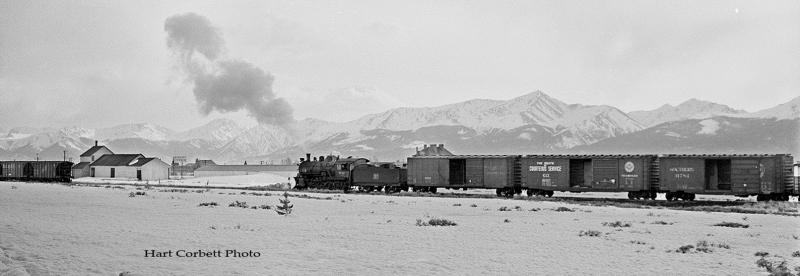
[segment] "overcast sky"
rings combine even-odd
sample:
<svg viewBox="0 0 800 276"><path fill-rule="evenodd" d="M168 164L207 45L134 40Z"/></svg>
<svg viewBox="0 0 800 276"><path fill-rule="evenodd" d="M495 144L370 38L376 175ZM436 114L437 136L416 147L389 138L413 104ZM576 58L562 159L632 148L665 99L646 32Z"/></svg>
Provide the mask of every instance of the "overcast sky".
<svg viewBox="0 0 800 276"><path fill-rule="evenodd" d="M0 1L0 126L69 126L96 127L127 123L150 122L181 130L224 116L253 124L244 112L203 115L189 83L166 44L165 20L171 16L190 12L206 17L224 39L224 57L248 62L274 76L273 93L289 102L297 119L309 117L341 121L399 106L434 106L478 98L509 99L538 89L568 103L613 105L625 111L653 109L666 103L674 105L693 97L751 111L771 107L800 95L800 1L418 1L107 1Z"/></svg>

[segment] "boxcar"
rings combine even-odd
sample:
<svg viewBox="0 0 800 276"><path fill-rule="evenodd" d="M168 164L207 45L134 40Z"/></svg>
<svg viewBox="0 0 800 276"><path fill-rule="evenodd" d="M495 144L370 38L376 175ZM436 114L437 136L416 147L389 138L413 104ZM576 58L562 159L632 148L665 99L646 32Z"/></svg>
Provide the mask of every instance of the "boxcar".
<svg viewBox="0 0 800 276"><path fill-rule="evenodd" d="M462 189L479 188L496 189L498 195L502 193L511 194L519 191L519 170L515 171L518 156L506 155L449 155L445 156L414 156L408 158L408 185L416 191L434 191L438 188Z"/></svg>
<svg viewBox="0 0 800 276"><path fill-rule="evenodd" d="M0 161L0 180L38 181L53 181L70 182L72 162L56 161Z"/></svg>
<svg viewBox="0 0 800 276"><path fill-rule="evenodd" d="M652 173L655 156L651 155L528 155L521 158L520 162L522 169L522 188L528 190L528 195L543 195L552 196L553 191L563 191L582 192L587 191L610 192L628 192L630 198L655 198L657 187L652 185Z"/></svg>
<svg viewBox="0 0 800 276"><path fill-rule="evenodd" d="M757 195L757 200L788 200L789 195L797 195L798 191L792 179L792 167L793 159L791 155L781 154L772 155L664 155L659 157L660 175L660 189L665 192L668 200L679 199L692 200L695 194L715 194L744 196Z"/></svg>

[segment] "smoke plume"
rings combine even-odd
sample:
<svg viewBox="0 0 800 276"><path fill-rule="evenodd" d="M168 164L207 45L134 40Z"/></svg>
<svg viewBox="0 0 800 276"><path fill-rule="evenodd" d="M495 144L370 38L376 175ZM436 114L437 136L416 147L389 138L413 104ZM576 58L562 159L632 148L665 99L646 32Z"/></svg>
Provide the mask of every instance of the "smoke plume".
<svg viewBox="0 0 800 276"><path fill-rule="evenodd" d="M239 60L225 59L221 57L224 51L224 41L220 33L207 18L193 13L170 16L165 22L165 30L167 34L167 46L179 59L180 65L187 75L187 79L194 84L193 92L200 106L200 112L207 116L211 111L226 112L231 112L244 109L260 123L284 125L293 121L292 108L284 99L276 97L272 88L274 77L268 73L248 62Z"/></svg>

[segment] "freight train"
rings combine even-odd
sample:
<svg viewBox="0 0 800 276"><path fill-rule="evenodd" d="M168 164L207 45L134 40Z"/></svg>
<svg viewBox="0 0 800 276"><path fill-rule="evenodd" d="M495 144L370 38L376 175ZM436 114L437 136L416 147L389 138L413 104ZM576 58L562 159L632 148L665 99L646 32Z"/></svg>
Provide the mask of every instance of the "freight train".
<svg viewBox="0 0 800 276"><path fill-rule="evenodd" d="M698 194L729 195L744 197L755 195L758 201L774 200L787 201L792 196L800 196L800 188L792 172L793 158L790 154L734 154L688 155L684 154L598 155L429 155L426 148L407 159L407 167L374 164L363 158L339 158L335 156L322 156L313 160L309 154L301 161L296 179L296 188L340 189L346 191L354 188L367 191L383 190L388 193L409 190L435 193L438 188L457 189L494 189L497 195L511 197L524 191L529 195L552 196L555 191L570 192L627 192L630 199L655 199L659 193L663 193L668 201L679 200L693 201Z"/></svg>
<svg viewBox="0 0 800 276"><path fill-rule="evenodd" d="M74 163L65 161L0 161L0 181L30 181L53 182L71 182L71 169Z"/></svg>

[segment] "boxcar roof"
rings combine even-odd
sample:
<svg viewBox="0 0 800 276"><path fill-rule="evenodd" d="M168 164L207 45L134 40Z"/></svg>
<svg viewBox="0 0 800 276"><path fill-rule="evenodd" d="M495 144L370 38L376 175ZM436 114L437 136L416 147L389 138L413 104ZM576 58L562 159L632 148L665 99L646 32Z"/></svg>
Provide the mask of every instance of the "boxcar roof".
<svg viewBox="0 0 800 276"><path fill-rule="evenodd" d="M408 158L427 159L458 159L479 158L504 158L515 157L519 155L441 155L439 156L412 156Z"/></svg>

